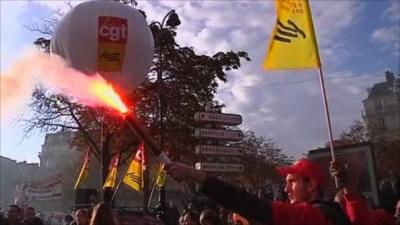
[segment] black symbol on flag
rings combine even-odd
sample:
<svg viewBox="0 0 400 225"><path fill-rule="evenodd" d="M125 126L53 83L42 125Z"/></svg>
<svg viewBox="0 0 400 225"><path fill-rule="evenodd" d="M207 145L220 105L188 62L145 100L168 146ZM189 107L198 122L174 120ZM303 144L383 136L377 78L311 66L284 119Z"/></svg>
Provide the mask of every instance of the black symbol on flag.
<svg viewBox="0 0 400 225"><path fill-rule="evenodd" d="M305 32L298 27L293 21L289 20L287 20L287 26L283 25L281 21L278 20L277 25L276 33L274 37L275 40L283 42L290 43L292 38L297 38L300 36L297 34L300 34L305 40L306 36Z"/></svg>
<svg viewBox="0 0 400 225"><path fill-rule="evenodd" d="M138 174L137 176L135 172L131 173L127 174L127 175L131 181L138 183L141 183L141 177L138 176Z"/></svg>

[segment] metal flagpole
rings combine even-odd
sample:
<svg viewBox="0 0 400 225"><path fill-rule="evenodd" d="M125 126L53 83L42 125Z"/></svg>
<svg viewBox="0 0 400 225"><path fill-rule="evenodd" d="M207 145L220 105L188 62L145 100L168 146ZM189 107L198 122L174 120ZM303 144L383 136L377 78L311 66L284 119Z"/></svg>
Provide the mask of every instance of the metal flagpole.
<svg viewBox="0 0 400 225"><path fill-rule="evenodd" d="M111 204L112 204L120 187L121 184L126 174L127 173L131 163L135 156L135 152L130 158L129 163L126 168L116 187L116 188L111 198Z"/></svg>
<svg viewBox="0 0 400 225"><path fill-rule="evenodd" d="M156 184L157 178L155 178L153 182L152 188L150 194L147 205L147 207L150 207L151 205L151 203L154 192Z"/></svg>
<svg viewBox="0 0 400 225"><path fill-rule="evenodd" d="M332 160L335 161L336 159L333 141L332 129L329 111L327 100L325 87L323 75L322 71L322 67L321 64L318 68L320 82L321 90L323 97L324 108L325 112L325 116L328 130L329 138L329 142Z"/></svg>

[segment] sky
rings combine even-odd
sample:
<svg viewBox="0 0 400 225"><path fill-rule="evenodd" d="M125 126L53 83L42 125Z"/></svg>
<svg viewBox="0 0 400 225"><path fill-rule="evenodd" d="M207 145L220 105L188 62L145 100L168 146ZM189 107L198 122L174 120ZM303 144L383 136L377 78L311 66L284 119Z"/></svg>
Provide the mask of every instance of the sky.
<svg viewBox="0 0 400 225"><path fill-rule="evenodd" d="M232 1L157 1L138 1L138 8L146 12L148 22L159 21L173 8L178 14L182 23L177 30L177 42L182 46L191 46L199 54L212 55L220 51L246 51L252 60L248 62L243 62L240 69L228 72L228 82L219 84L217 99L226 106L223 112L241 114L244 122L240 127L254 131L256 135L271 138L290 156L298 157L312 149L323 147L328 140L318 74L317 70L297 70L274 72L262 70L262 62L275 21L275 10L274 1L244 1L240 0ZM375 83L385 81L384 72L388 70L399 71L400 61L400 0L354 0L350 1L310 0L310 4L321 58L334 136L337 137L357 119L361 119L362 102L367 96L366 89ZM1 74L3 74L34 40L43 35L29 30L26 26L33 26L52 16L55 11L67 12L69 8L65 1L35 1L1 0ZM23 93L15 104L16 110L10 113L9 106L1 102L1 144L0 155L21 161L39 162L38 154L44 141L44 135L37 131L33 135L24 138L23 128L18 121L24 115L30 115L26 105L29 101L29 94ZM76 5L83 1L71 1L70 5Z"/></svg>

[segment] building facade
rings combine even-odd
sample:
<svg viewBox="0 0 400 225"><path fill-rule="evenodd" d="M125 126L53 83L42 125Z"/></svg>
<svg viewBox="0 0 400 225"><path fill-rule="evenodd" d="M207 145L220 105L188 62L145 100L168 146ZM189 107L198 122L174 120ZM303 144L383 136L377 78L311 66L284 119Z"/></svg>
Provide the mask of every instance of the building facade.
<svg viewBox="0 0 400 225"><path fill-rule="evenodd" d="M0 156L0 208L7 208L9 204L14 204L18 185L22 185L26 181L27 181L39 178L42 174L42 170L39 167L39 163L27 163L26 161L18 162L6 157Z"/></svg>
<svg viewBox="0 0 400 225"><path fill-rule="evenodd" d="M364 111L363 116L364 120L368 123L369 130L373 136L373 138L383 138L391 140L400 140L400 77L396 78L393 73L386 72L385 77L386 77L386 81L378 83L375 83L372 87L367 89L368 94L367 98L362 101L364 106Z"/></svg>

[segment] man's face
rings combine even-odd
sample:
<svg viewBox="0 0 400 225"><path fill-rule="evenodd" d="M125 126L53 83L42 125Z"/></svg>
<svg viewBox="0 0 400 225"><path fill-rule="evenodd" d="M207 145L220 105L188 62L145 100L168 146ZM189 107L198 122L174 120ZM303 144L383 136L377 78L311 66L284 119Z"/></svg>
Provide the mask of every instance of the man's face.
<svg viewBox="0 0 400 225"><path fill-rule="evenodd" d="M286 177L286 182L285 191L288 195L289 200L291 204L299 203L301 202L305 202L309 200L311 196L310 183L311 182L306 182L306 181L303 176L295 174L288 174Z"/></svg>
<svg viewBox="0 0 400 225"><path fill-rule="evenodd" d="M190 217L190 213L189 215L188 213L184 215L183 220L183 225L197 225L197 223Z"/></svg>
<svg viewBox="0 0 400 225"><path fill-rule="evenodd" d="M10 220L14 221L18 220L19 214L19 212L17 208L15 207L10 207L7 212L7 218Z"/></svg>
<svg viewBox="0 0 400 225"><path fill-rule="evenodd" d="M30 221L34 219L35 215L35 210L31 209L25 209L24 213L24 217L25 219Z"/></svg>
<svg viewBox="0 0 400 225"><path fill-rule="evenodd" d="M400 200L398 200L396 205L395 212L395 217L398 219L396 220L400 222Z"/></svg>
<svg viewBox="0 0 400 225"><path fill-rule="evenodd" d="M207 220L203 217L205 216L201 216L199 220L200 220L200 224L203 225L212 225L212 223L211 223Z"/></svg>
<svg viewBox="0 0 400 225"><path fill-rule="evenodd" d="M86 225L87 223L87 217L85 212L81 210L78 210L76 215L77 219L77 223L80 225Z"/></svg>

